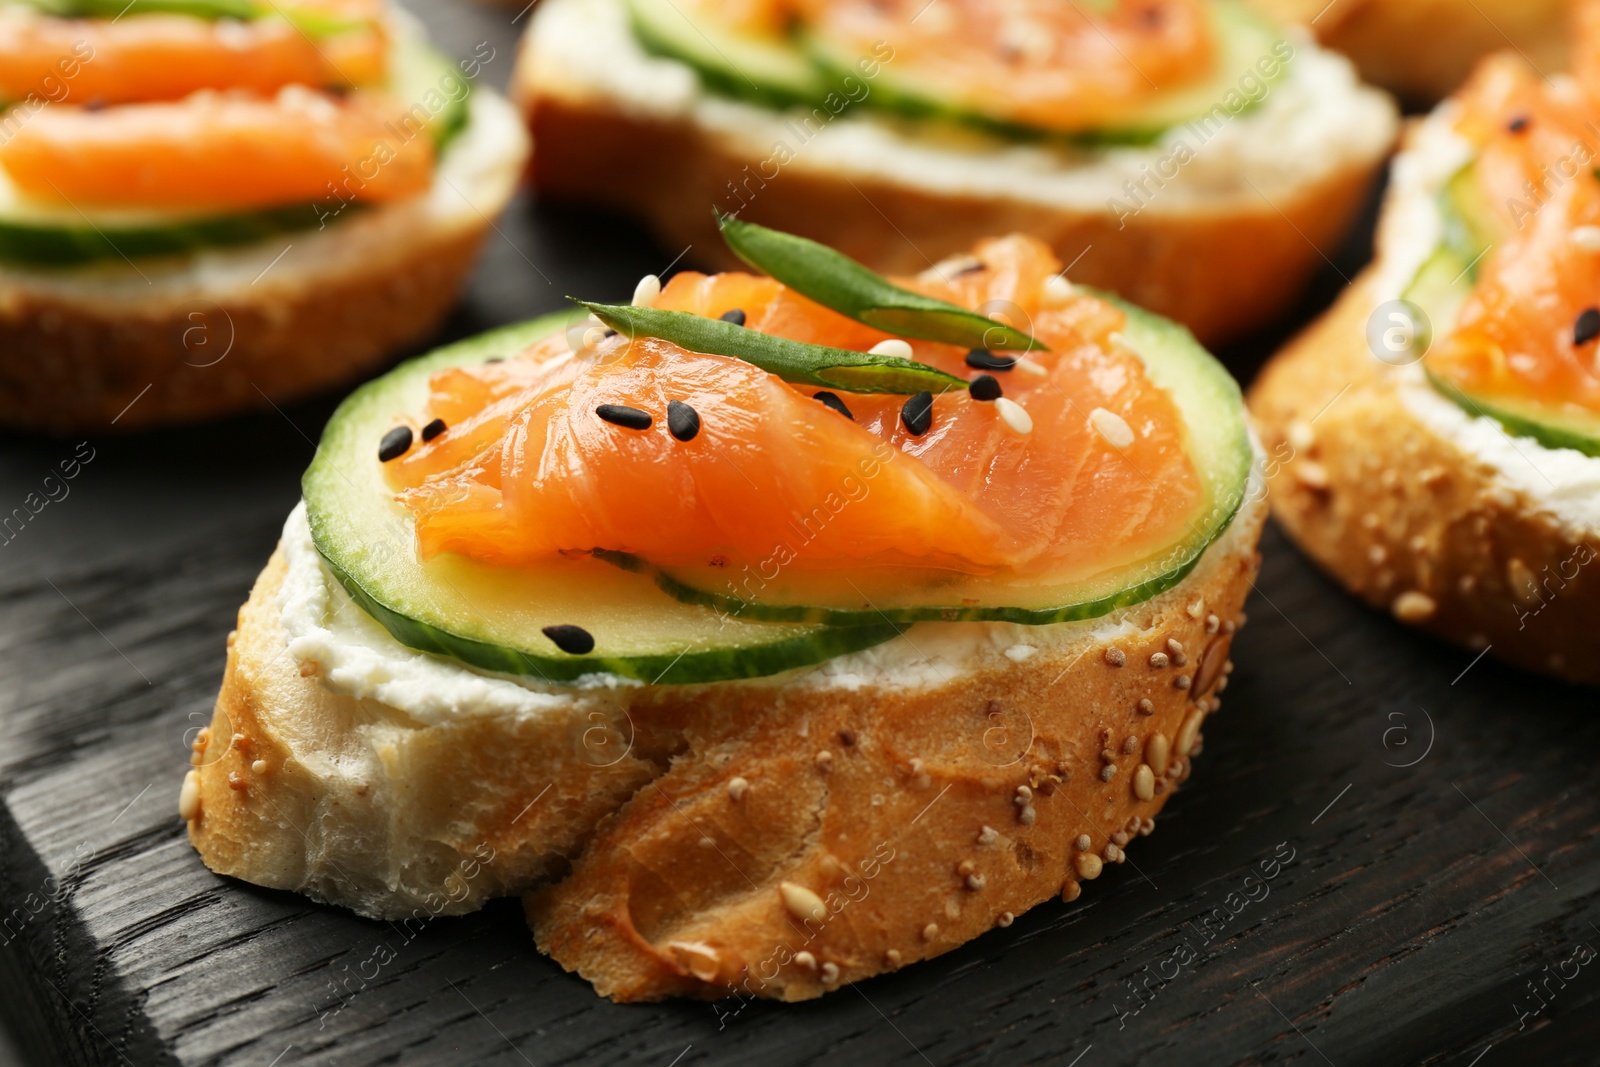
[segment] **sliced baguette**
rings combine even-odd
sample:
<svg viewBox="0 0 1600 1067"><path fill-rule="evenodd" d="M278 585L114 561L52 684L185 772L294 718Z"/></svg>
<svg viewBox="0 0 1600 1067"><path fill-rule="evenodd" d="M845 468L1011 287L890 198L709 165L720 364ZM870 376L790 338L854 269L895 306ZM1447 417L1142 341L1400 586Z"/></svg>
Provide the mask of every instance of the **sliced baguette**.
<svg viewBox="0 0 1600 1067"><path fill-rule="evenodd" d="M1352 285L1328 313L1273 359L1250 391L1249 403L1275 474L1271 484L1274 515L1299 547L1353 593L1409 624L1527 668L1576 682L1600 682L1600 662L1593 654L1592 636L1600 627L1600 575L1589 564L1600 552L1600 530L1565 517L1555 483L1542 493L1533 476L1513 480L1477 445L1479 434L1505 436L1487 420L1472 420L1422 381L1417 367L1393 368L1374 357L1365 338L1368 318L1382 300L1371 271ZM1587 497L1600 490L1600 460L1566 452L1564 459L1545 461L1548 470L1589 467ZM1517 439L1514 447L1536 469L1552 453L1530 439Z"/></svg>
<svg viewBox="0 0 1600 1067"><path fill-rule="evenodd" d="M509 202L525 165L528 148L521 124L503 98L483 88L473 93L469 125L444 154L432 190L417 199L346 215L325 226L251 244L179 257L98 263L76 268L30 268L0 264L0 419L12 428L54 431L123 430L225 415L298 398L355 378L432 333L455 301L492 220Z"/></svg>
<svg viewBox="0 0 1600 1067"><path fill-rule="evenodd" d="M1281 22L1310 25L1324 45L1351 57L1365 79L1415 104L1428 105L1448 95L1462 83L1478 59L1493 51L1514 47L1546 74L1566 69L1569 0L1338 0L1254 0L1257 6Z"/></svg>
<svg viewBox="0 0 1600 1067"><path fill-rule="evenodd" d="M1280 315L1344 233L1393 141L1397 119L1389 98L1359 85L1347 63L1297 36L1291 77L1271 87L1257 108L1232 117L1219 104L1215 135L1180 126L1165 143L1142 148L1071 150L1025 145L887 119L859 107L838 114L775 111L707 94L689 67L643 53L629 31L623 0L543 0L525 38L512 88L534 133L533 181L541 196L626 209L644 220L670 248L717 269L740 267L717 237L711 207L814 238L888 273L914 274L992 234L1022 230L1049 241L1075 281L1115 291L1146 308L1185 323L1207 344L1239 335ZM782 143L794 158L775 154Z"/></svg>
<svg viewBox="0 0 1600 1067"><path fill-rule="evenodd" d="M741 995L798 999L947 950L1058 893L1069 899L1151 821L1189 768L1201 725L1225 683L1229 645L1254 573L1265 506L1255 494L1178 587L1101 619L1033 628L991 624L924 624L890 643L810 672L692 687L638 687L595 696L580 691L539 715L464 714L429 724L385 704L334 692L288 651L278 598L287 570L282 550L273 556L241 611L212 725L198 740L179 804L192 842L213 870L410 924L479 907L489 897L546 885L527 905L539 946L615 1000ZM924 659L917 643L938 641L928 627L984 628L983 656L968 665ZM807 938L808 891L838 911ZM892 663L917 664L923 681L888 683Z"/></svg>

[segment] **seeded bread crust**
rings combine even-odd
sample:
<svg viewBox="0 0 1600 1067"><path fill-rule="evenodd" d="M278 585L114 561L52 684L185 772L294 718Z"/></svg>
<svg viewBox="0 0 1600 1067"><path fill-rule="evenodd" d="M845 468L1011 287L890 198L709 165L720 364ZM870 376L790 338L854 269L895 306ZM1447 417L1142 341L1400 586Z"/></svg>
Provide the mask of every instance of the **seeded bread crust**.
<svg viewBox="0 0 1600 1067"><path fill-rule="evenodd" d="M1254 574L1265 504L1253 499L1180 586L1114 616L1077 624L1082 636L1055 642L1003 670L974 672L920 688L809 689L767 680L631 690L625 715L608 717L576 698L569 711L522 718L476 715L430 726L382 704L337 694L303 673L286 648L277 599L286 564L275 552L241 611L213 721L198 739L179 803L193 844L213 871L350 907L365 915L412 923L475 909L491 897L547 885L527 906L540 948L617 1000L742 994L795 1000L950 949L1057 893L1072 900L1132 836L1148 833L1164 800L1188 774L1203 720L1225 683L1228 649ZM810 892L826 902L856 895L808 941L797 914ZM768 961L786 943L792 957L780 967Z"/></svg>
<svg viewBox="0 0 1600 1067"><path fill-rule="evenodd" d="M1323 45L1350 56L1365 79L1420 107L1433 104L1460 86L1478 59L1491 52L1515 47L1546 74L1567 69L1569 0L1341 0L1331 5L1325 0L1254 0L1256 5L1278 21L1311 25Z"/></svg>
<svg viewBox="0 0 1600 1067"><path fill-rule="evenodd" d="M509 202L528 150L517 124L501 125L497 160L462 189L472 205L405 204L339 219L326 229L284 234L254 247L132 263L121 261L67 269L0 269L0 420L12 428L54 432L121 431L216 417L293 400L354 379L433 333L455 302L493 217ZM498 100L491 113L502 116L507 105Z"/></svg>
<svg viewBox="0 0 1600 1067"><path fill-rule="evenodd" d="M806 235L886 273L910 275L927 269L932 261L968 251L979 239L999 233L1022 232L1047 240L1075 282L1114 291L1142 307L1185 324L1208 346L1239 337L1282 316L1323 261L1319 248L1336 248L1361 204L1389 146L1384 143L1368 157L1350 159L1336 169L1309 175L1290 196L1274 196L1271 204L1247 186L1217 191L1213 207L1166 210L1158 197L1151 209L1123 218L1097 203L1091 210L1054 207L1030 200L947 194L934 188L894 183L871 174L790 166L761 188L740 214L751 221ZM639 218L672 250L690 247L693 260L714 270L746 269L720 240L710 205L730 205L730 182L747 181L762 160L741 153L714 132L683 121L661 121L564 83L535 64L530 29L513 76L512 95L526 115L536 143L531 178L540 196L625 210Z"/></svg>
<svg viewBox="0 0 1600 1067"><path fill-rule="evenodd" d="M1274 516L1303 551L1353 593L1396 618L1476 651L1492 645L1491 654L1522 667L1575 682L1600 683L1600 662L1594 655L1592 636L1600 626L1600 575L1589 564L1600 552L1600 539L1566 530L1541 503L1501 485L1488 468L1417 420L1400 399L1396 373L1371 355L1365 339L1365 321L1379 301L1366 289L1370 274L1357 280L1330 311L1273 359L1250 390L1249 403L1268 455Z"/></svg>

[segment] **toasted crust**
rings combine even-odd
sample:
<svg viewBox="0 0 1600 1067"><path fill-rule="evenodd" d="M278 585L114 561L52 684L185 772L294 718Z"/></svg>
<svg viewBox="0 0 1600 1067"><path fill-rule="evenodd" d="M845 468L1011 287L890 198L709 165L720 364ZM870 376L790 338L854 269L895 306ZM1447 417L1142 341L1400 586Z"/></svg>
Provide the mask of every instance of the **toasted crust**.
<svg viewBox="0 0 1600 1067"><path fill-rule="evenodd" d="M1509 47L1519 50L1546 74L1565 69L1567 61L1566 16L1571 0L1345 0L1331 5L1325 0L1255 0L1257 6L1281 21L1310 24L1323 44L1352 57L1364 78L1418 105L1429 105L1456 90L1482 55Z"/></svg>
<svg viewBox="0 0 1600 1067"><path fill-rule="evenodd" d="M740 217L811 237L886 273L915 274L945 256L964 253L985 236L1021 231L1048 241L1074 281L1117 292L1140 306L1183 323L1208 345L1238 337L1283 315L1323 258L1318 248L1335 248L1363 201L1389 144L1380 132L1375 149L1299 181L1291 193L1267 199L1247 186L1217 192L1208 202L1173 210L1157 196L1152 210L1122 214L1102 200L1075 209L1022 198L963 195L883 178L869 172L790 166L771 182L756 175L763 162L717 133L685 120L661 120L619 101L572 88L539 69L531 44L524 45L513 80L513 96L527 116L536 144L531 176L539 195L627 210L649 225L668 248L685 248L708 269L742 269L719 238L710 207L743 204L736 187L754 194ZM636 165L640 158L652 161L646 172Z"/></svg>
<svg viewBox="0 0 1600 1067"><path fill-rule="evenodd" d="M1600 553L1600 540L1568 530L1540 502L1500 484L1491 469L1419 421L1401 400L1400 376L1370 354L1363 329L1376 302L1362 277L1326 315L1270 362L1248 397L1275 475L1271 484L1274 515L1301 549L1361 599L1429 632L1533 670L1578 682L1600 682L1600 662L1593 657L1592 636L1600 626L1600 575L1585 564Z"/></svg>
<svg viewBox="0 0 1600 1067"><path fill-rule="evenodd" d="M276 595L286 569L275 553L241 612L213 722L198 742L181 804L194 845L213 870L390 918L416 920L473 909L492 896L554 882L527 905L540 947L616 1000L739 994L797 999L949 949L1057 893L1072 898L1129 836L1148 832L1165 798L1186 775L1200 724L1224 684L1229 644L1258 559L1254 548L1266 506L1253 500L1180 586L1114 616L1088 622L1015 664L913 688L813 688L768 680L630 690L622 716L604 720L586 703L535 717L471 715L429 726L381 704L332 693L287 655ZM788 882L830 901L857 896L811 938L783 901ZM771 975L769 958L787 942L793 958ZM1089 859L1073 846L1079 834L1090 835Z"/></svg>
<svg viewBox="0 0 1600 1067"><path fill-rule="evenodd" d="M0 267L0 419L13 428L59 432L125 430L226 415L295 399L355 378L432 334L456 300L490 222L509 200L528 150L517 124L506 125L507 105L495 97L474 106L474 122L497 128L498 145L473 150L478 158L453 176L458 192L440 186L418 202L386 207L247 247L139 263L106 263L71 269Z"/></svg>

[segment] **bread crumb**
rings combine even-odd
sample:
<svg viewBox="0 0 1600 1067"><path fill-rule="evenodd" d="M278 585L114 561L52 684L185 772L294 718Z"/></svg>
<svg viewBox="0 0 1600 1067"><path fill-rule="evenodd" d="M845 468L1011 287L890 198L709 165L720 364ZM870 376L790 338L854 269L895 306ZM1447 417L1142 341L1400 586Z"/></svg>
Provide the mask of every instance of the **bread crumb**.
<svg viewBox="0 0 1600 1067"><path fill-rule="evenodd" d="M1437 603L1430 595L1417 591L1406 591L1397 596L1392 604L1392 611L1396 618L1406 623L1420 623L1432 618L1437 613Z"/></svg>

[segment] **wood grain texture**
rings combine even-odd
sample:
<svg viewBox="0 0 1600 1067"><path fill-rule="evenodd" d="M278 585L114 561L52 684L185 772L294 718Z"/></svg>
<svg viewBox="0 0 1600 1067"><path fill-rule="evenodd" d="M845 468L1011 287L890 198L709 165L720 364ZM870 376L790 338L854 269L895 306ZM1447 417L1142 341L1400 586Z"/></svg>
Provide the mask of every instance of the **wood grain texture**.
<svg viewBox="0 0 1600 1067"><path fill-rule="evenodd" d="M1536 1005L1524 982L1600 939L1600 731L1594 693L1540 681L1409 632L1341 595L1269 529L1264 569L1221 714L1209 722L1193 778L1145 838L1071 905L1051 902L949 954L803 1005L612 1005L534 951L516 901L413 928L378 923L211 875L185 842L175 806L191 731L207 720L221 674L225 635L288 510L331 401L188 431L101 440L64 499L46 506L0 553L0 1015L33 1064L397 1064L796 1065L824 1060L877 1065L1176 1064L1594 1064L1600 1057L1600 961L1590 962L1519 1029L1518 1012ZM449 337L557 307L566 291L624 298L640 273L663 270L680 249L657 249L614 220L519 205L502 225ZM0 511L19 503L76 442L0 440ZM511 14L463 7L423 11L457 55L488 37L509 69ZM1231 355L1246 378L1272 339ZM1325 302L1341 280L1330 270L1308 302ZM1334 259L1347 274L1364 253L1360 241ZM1170 981L1151 977L1142 1010L1129 986L1165 969ZM1295 858L1260 877L1281 843Z"/></svg>

